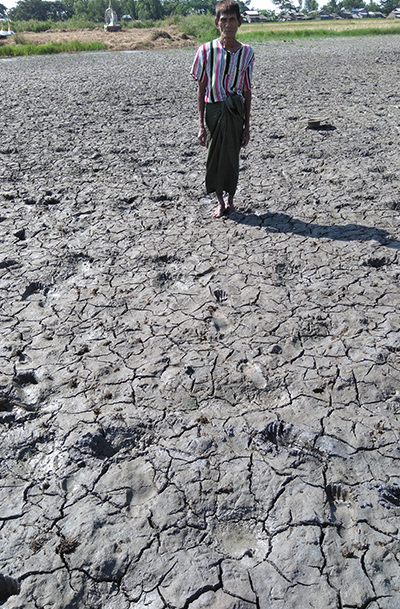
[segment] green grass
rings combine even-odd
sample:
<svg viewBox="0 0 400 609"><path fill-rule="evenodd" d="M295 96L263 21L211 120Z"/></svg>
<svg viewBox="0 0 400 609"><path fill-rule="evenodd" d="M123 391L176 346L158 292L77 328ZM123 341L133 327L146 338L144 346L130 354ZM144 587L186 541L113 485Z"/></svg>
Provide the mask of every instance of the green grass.
<svg viewBox="0 0 400 609"><path fill-rule="evenodd" d="M370 27L361 29L347 30L342 31L305 29L297 31L285 30L264 32L266 31L255 31L251 33L245 33L238 35L238 39L242 42L247 43L262 42L266 42L274 40L289 40L309 38L347 37L385 35L400 35L400 27L386 28L386 29Z"/></svg>
<svg viewBox="0 0 400 609"><path fill-rule="evenodd" d="M71 29L95 29L101 27L100 22L96 23L86 18L73 18L66 21L61 21L57 22L51 21L40 21L32 19L27 21L12 21L12 28L14 32L25 32L27 31L37 33L57 29L62 29L66 30Z"/></svg>
<svg viewBox="0 0 400 609"><path fill-rule="evenodd" d="M20 21L12 22L12 28L14 32L28 32L26 31L37 33L58 29L64 30L75 29L96 29L101 27L105 22L101 19L97 22L82 17L78 18L74 17L66 21L61 22L47 21L40 21L32 19L27 21ZM169 20L160 21L148 20L144 20L142 21L135 21L129 22L121 21L124 29L145 29L154 27L158 27L162 24L166 24Z"/></svg>
<svg viewBox="0 0 400 609"><path fill-rule="evenodd" d="M238 39L243 42L252 43L257 42L261 43L276 40L288 40L312 38L389 35L400 35L400 20L390 19L367 19L365 20L346 20L318 21L314 20L291 22L273 22L261 24L243 24L238 33ZM100 42L82 43L75 41L67 43L50 43L42 45L27 44L20 32L27 31L41 32L50 29L91 28L99 28L98 24L86 21L71 20L61 23L31 21L27 22L17 22L13 28L16 33L14 45L7 44L0 47L0 57L6 57L105 50L107 46ZM218 37L219 33L215 25L213 15L190 15L185 17L176 15L170 17L163 21L147 21L124 24L124 29L133 27L137 28L162 27L174 23L183 35L194 37L200 44Z"/></svg>
<svg viewBox="0 0 400 609"><path fill-rule="evenodd" d="M27 21L18 21L12 22L12 27L13 31L17 33L26 31L30 31L38 33L59 27L56 23L49 21L39 21L31 19Z"/></svg>
<svg viewBox="0 0 400 609"><path fill-rule="evenodd" d="M250 24L244 23L238 31L238 39L245 43L311 38L384 35L400 35L400 20L367 19L365 20L343 20L321 21L314 20L291 22L272 22L261 24ZM210 15L191 15L186 17L175 18L174 22L181 32L194 37L201 43L218 37L219 33L214 23L214 17Z"/></svg>
<svg viewBox="0 0 400 609"><path fill-rule="evenodd" d="M65 53L72 53L88 51L101 51L106 49L106 44L98 42L86 43L81 43L78 41L72 41L67 43L61 43L55 42L41 45L23 44L6 45L0 47L0 57L13 57L39 55L43 55Z"/></svg>
<svg viewBox="0 0 400 609"><path fill-rule="evenodd" d="M371 19L366 20L315 21L283 23L282 22L276 23L244 25L238 30L238 39L243 42L266 42L274 40L286 40L310 38L345 37L383 35L400 35L400 23L393 20Z"/></svg>
<svg viewBox="0 0 400 609"><path fill-rule="evenodd" d="M384 35L400 35L400 20L367 19L369 20L333 20L328 22L312 20L304 22L273 22L262 24L243 24L239 30L237 36L240 41L248 43L257 42L266 42L276 40L285 40L311 38ZM210 15L192 15L173 20L175 24L182 33L195 37L201 43L218 37L219 33L214 23L214 17Z"/></svg>
<svg viewBox="0 0 400 609"><path fill-rule="evenodd" d="M219 33L218 29L215 27L214 16L210 15L191 15L184 17L175 16L172 24L176 25L180 32L188 36L193 36L200 42L205 42L218 37Z"/></svg>

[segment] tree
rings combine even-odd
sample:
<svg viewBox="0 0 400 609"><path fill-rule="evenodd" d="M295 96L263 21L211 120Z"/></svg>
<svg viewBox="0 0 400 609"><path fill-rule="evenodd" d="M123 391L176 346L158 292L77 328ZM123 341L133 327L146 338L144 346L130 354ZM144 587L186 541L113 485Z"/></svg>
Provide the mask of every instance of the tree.
<svg viewBox="0 0 400 609"><path fill-rule="evenodd" d="M293 3L289 0L272 0L273 4L275 4L280 10L281 11L297 11L297 9Z"/></svg>
<svg viewBox="0 0 400 609"><path fill-rule="evenodd" d="M330 0L327 4L320 8L322 9L320 10L327 14L338 13L340 12L343 6L342 2L341 1L337 2L336 0Z"/></svg>
<svg viewBox="0 0 400 609"><path fill-rule="evenodd" d="M8 11L8 16L14 21L22 21L26 20L35 19L41 21L47 21L47 3L42 0L19 0L16 6Z"/></svg>
<svg viewBox="0 0 400 609"><path fill-rule="evenodd" d="M176 14L179 15L198 14L202 15L209 14L215 15L215 8L219 0L162 0L162 7L164 16ZM238 0L239 8L241 13L248 10L251 0Z"/></svg>
<svg viewBox="0 0 400 609"><path fill-rule="evenodd" d="M157 20L161 19L164 15L162 6L160 0L138 0L137 5L137 12L139 20Z"/></svg>
<svg viewBox="0 0 400 609"><path fill-rule="evenodd" d="M8 15L13 21L36 19L34 20L45 21L49 20L56 21L64 21L70 18L74 15L74 0L57 0L53 1L33 0L20 0L15 7L9 10Z"/></svg>
<svg viewBox="0 0 400 609"><path fill-rule="evenodd" d="M242 13L247 10L249 10L249 5L250 7L251 0L237 0L239 5L240 12ZM217 3L218 2L215 2L215 7Z"/></svg>
<svg viewBox="0 0 400 609"><path fill-rule="evenodd" d="M346 10L350 11L353 9L366 8L366 3L362 0L343 0L343 6Z"/></svg>
<svg viewBox="0 0 400 609"><path fill-rule="evenodd" d="M47 6L47 19L54 21L65 21L69 19L74 15L74 11L73 0L56 0L52 2L46 2Z"/></svg>
<svg viewBox="0 0 400 609"><path fill-rule="evenodd" d="M0 18L4 18L6 15L7 11L7 7L2 4L0 4Z"/></svg>
<svg viewBox="0 0 400 609"><path fill-rule="evenodd" d="M214 14L216 5L219 0L163 0L162 5L165 16L174 14L181 15L186 15L194 13L199 14Z"/></svg>
<svg viewBox="0 0 400 609"><path fill-rule="evenodd" d="M119 3L119 9L120 13L118 12L118 8L116 8L118 15L122 17L122 15L127 15L129 14L134 20L137 19L137 0L121 0Z"/></svg>
<svg viewBox="0 0 400 609"><path fill-rule="evenodd" d="M109 0L75 0L74 5L73 3L74 16L78 19L88 20L96 22L104 22L105 11L109 5ZM120 17L120 8L118 0L112 3L113 9L117 11L118 17Z"/></svg>
<svg viewBox="0 0 400 609"><path fill-rule="evenodd" d="M278 19L278 17L275 11L263 9L263 10L260 11L260 14L265 16L270 21L277 21Z"/></svg>
<svg viewBox="0 0 400 609"><path fill-rule="evenodd" d="M400 8L400 0L382 0L380 7L380 10L386 15L390 14L394 9L399 8Z"/></svg>
<svg viewBox="0 0 400 609"><path fill-rule="evenodd" d="M366 7L369 13L370 12L381 12L381 8L379 4L378 4L372 0L367 5Z"/></svg>

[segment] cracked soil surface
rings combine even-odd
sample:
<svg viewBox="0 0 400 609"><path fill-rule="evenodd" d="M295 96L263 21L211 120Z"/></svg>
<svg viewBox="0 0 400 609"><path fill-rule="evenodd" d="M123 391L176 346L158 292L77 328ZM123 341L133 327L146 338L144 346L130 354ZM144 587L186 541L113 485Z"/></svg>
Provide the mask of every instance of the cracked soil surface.
<svg viewBox="0 0 400 609"><path fill-rule="evenodd" d="M214 203L204 192L205 151L197 145L196 87L189 75L194 50L49 56L0 61L3 86L0 151L0 290L1 322L0 438L0 605L5 609L393 609L400 606L400 426L399 211L400 55L397 36L257 44L251 143L242 155L237 206L240 213L231 218L210 219ZM320 129L306 128L309 117L325 117Z"/></svg>

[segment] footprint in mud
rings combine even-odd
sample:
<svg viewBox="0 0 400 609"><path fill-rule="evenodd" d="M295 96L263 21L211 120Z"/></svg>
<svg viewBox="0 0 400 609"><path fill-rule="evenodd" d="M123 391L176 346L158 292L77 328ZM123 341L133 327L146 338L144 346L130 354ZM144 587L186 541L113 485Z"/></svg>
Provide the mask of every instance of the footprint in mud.
<svg viewBox="0 0 400 609"><path fill-rule="evenodd" d="M268 383L263 370L258 364L254 363L247 362L247 364L242 367L242 371L245 376L251 381L256 388L261 389L265 389Z"/></svg>
<svg viewBox="0 0 400 609"><path fill-rule="evenodd" d="M276 420L271 422L260 432L255 437L256 444L264 451L269 452L274 448L285 448L288 450L296 450L306 455L319 457L318 453L314 449L317 435L307 430L299 428L292 424L281 420Z"/></svg>
<svg viewBox="0 0 400 609"><path fill-rule="evenodd" d="M390 486L380 487L378 491L379 497L379 503L387 509L396 508L400 507L400 487L397 483Z"/></svg>
<svg viewBox="0 0 400 609"><path fill-rule="evenodd" d="M220 289L217 289L213 291L213 295L218 303L222 303L227 301L228 300L228 296L226 292L224 290Z"/></svg>
<svg viewBox="0 0 400 609"><path fill-rule="evenodd" d="M329 503L341 502L345 502L349 501L349 490L345 487L338 483L332 483L334 484L329 483L326 487L326 493Z"/></svg>
<svg viewBox="0 0 400 609"><path fill-rule="evenodd" d="M3 604L9 597L14 595L18 595L20 591L20 586L17 580L10 577L4 575L0 572L0 604Z"/></svg>
<svg viewBox="0 0 400 609"><path fill-rule="evenodd" d="M221 338L226 334L232 332L234 326L232 322L229 317L222 312L219 308L214 307L210 307L210 310L212 325Z"/></svg>
<svg viewBox="0 0 400 609"><path fill-rule="evenodd" d="M353 501L349 490L347 487L339 482L334 483L328 483L325 488L330 513L332 521L338 523L346 529L352 528L356 519L356 506Z"/></svg>

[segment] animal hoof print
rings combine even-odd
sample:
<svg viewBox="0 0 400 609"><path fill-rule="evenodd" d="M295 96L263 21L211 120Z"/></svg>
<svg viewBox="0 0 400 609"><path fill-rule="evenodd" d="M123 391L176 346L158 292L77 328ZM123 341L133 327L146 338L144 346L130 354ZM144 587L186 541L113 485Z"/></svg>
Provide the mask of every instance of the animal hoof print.
<svg viewBox="0 0 400 609"><path fill-rule="evenodd" d="M345 502L349 500L349 493L348 489L344 487L339 483L329 483L326 487L326 492L329 503L339 502L340 501Z"/></svg>

